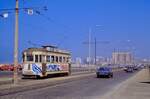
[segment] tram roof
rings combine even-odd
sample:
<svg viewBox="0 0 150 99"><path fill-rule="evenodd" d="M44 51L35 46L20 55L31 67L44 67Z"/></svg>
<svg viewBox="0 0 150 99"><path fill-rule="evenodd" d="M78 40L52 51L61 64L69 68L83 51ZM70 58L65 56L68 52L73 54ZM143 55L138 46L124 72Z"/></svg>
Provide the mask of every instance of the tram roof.
<svg viewBox="0 0 150 99"><path fill-rule="evenodd" d="M59 48L57 46L51 45L45 45L41 47L45 48L49 47L52 48Z"/></svg>
<svg viewBox="0 0 150 99"><path fill-rule="evenodd" d="M54 46L41 46L44 48L29 48L23 51L24 52L32 52L36 51L45 52L58 53L62 54L66 54L70 55L70 52L65 50L61 50ZM53 50L48 50L47 47L53 48Z"/></svg>

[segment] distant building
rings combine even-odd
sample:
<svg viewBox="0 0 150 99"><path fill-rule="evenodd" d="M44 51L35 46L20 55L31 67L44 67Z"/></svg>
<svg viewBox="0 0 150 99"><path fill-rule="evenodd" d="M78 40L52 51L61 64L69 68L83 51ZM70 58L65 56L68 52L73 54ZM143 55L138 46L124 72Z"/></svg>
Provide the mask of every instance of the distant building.
<svg viewBox="0 0 150 99"><path fill-rule="evenodd" d="M82 63L82 59L79 57L77 57L76 60L75 64L76 63L77 64L81 64Z"/></svg>
<svg viewBox="0 0 150 99"><path fill-rule="evenodd" d="M112 55L112 63L115 64L132 64L133 62L133 57L131 53L129 52L113 52Z"/></svg>
<svg viewBox="0 0 150 99"><path fill-rule="evenodd" d="M97 56L96 59L96 63L97 65L106 64L111 64L111 58L101 56ZM92 56L91 58L87 57L83 60L83 64L89 64L90 61L90 64L94 65L95 63L95 57L93 58Z"/></svg>

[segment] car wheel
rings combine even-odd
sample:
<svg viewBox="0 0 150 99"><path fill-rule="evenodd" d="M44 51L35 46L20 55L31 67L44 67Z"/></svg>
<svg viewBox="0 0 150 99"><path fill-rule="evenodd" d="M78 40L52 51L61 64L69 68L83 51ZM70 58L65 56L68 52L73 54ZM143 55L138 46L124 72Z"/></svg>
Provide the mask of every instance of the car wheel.
<svg viewBox="0 0 150 99"><path fill-rule="evenodd" d="M97 75L97 79L98 78L101 76Z"/></svg>
<svg viewBox="0 0 150 99"><path fill-rule="evenodd" d="M111 78L113 78L113 74L112 73Z"/></svg>

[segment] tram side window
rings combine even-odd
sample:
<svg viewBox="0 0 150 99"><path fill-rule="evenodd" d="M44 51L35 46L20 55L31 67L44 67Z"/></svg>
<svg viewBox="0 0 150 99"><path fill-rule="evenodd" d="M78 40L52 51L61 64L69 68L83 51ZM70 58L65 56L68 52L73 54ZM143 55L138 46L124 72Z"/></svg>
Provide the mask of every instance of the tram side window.
<svg viewBox="0 0 150 99"><path fill-rule="evenodd" d="M69 60L69 59L68 56L66 61L68 64Z"/></svg>
<svg viewBox="0 0 150 99"><path fill-rule="evenodd" d="M67 63L71 62L70 61L70 57L67 57Z"/></svg>
<svg viewBox="0 0 150 99"><path fill-rule="evenodd" d="M42 62L42 55L39 55L39 62Z"/></svg>
<svg viewBox="0 0 150 99"><path fill-rule="evenodd" d="M25 60L25 55L23 54L22 58L23 56L23 63Z"/></svg>
<svg viewBox="0 0 150 99"><path fill-rule="evenodd" d="M35 55L35 62L38 62L38 55Z"/></svg>
<svg viewBox="0 0 150 99"><path fill-rule="evenodd" d="M50 56L46 56L46 61L49 62L50 62Z"/></svg>
<svg viewBox="0 0 150 99"><path fill-rule="evenodd" d="M66 58L64 56L63 58L63 62L65 63L66 62Z"/></svg>
<svg viewBox="0 0 150 99"><path fill-rule="evenodd" d="M51 62L54 63L54 56L51 56Z"/></svg>
<svg viewBox="0 0 150 99"><path fill-rule="evenodd" d="M27 55L27 61L33 61L33 55Z"/></svg>
<svg viewBox="0 0 150 99"><path fill-rule="evenodd" d="M56 61L58 64L58 56L56 56Z"/></svg>
<svg viewBox="0 0 150 99"><path fill-rule="evenodd" d="M60 55L59 60L59 62L62 63L62 57Z"/></svg>

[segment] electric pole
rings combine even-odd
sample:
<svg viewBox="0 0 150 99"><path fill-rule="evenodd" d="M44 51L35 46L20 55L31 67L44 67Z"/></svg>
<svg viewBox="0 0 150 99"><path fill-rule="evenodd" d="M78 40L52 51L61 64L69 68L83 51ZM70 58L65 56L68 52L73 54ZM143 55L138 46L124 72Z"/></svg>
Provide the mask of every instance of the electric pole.
<svg viewBox="0 0 150 99"><path fill-rule="evenodd" d="M88 42L83 42L83 44L89 45L89 57L92 57L90 56L91 54L90 55L91 45L94 45L94 55L95 53L94 58L94 63L96 67L97 61L96 63L97 57L97 44L109 44L111 42L107 41L97 41L96 36L94 40L95 41L91 41L90 38ZM90 36L89 35L89 37L90 37ZM90 41L90 42L89 43L89 41ZM90 64L89 63L89 65L90 65Z"/></svg>
<svg viewBox="0 0 150 99"><path fill-rule="evenodd" d="M37 10L45 10L46 11L47 10L46 6L41 8L42 7L35 7L23 8L19 8L19 0L15 0L15 8L7 9L0 9L0 11L3 11L1 12L6 11L4 12L9 11L15 11L15 29L14 33L15 31L14 36L14 64L13 79L13 83L15 86L18 82L18 36L19 32L18 34L19 30L19 26L18 28L19 24L18 20L19 22L18 18L19 12L21 10L28 11L28 15L29 14L33 14L34 13L29 13L29 12L33 12L34 9L35 11L35 13L39 15L44 15L42 14ZM3 14L5 15L2 15L0 13L0 17L6 18L7 16L8 18L8 13L12 13L10 12L6 13Z"/></svg>
<svg viewBox="0 0 150 99"><path fill-rule="evenodd" d="M95 67L96 65L96 60L97 58L96 59L97 55L97 45L96 47L97 43L96 38L95 36Z"/></svg>
<svg viewBox="0 0 150 99"><path fill-rule="evenodd" d="M89 46L89 66L90 68L91 58L91 28L89 28L89 44L88 42Z"/></svg>
<svg viewBox="0 0 150 99"><path fill-rule="evenodd" d="M18 21L19 7L19 2L20 1L16 0L15 14L15 36L14 40L15 38L14 43L14 70L13 83L16 84L18 83L18 73L17 69L18 65Z"/></svg>

